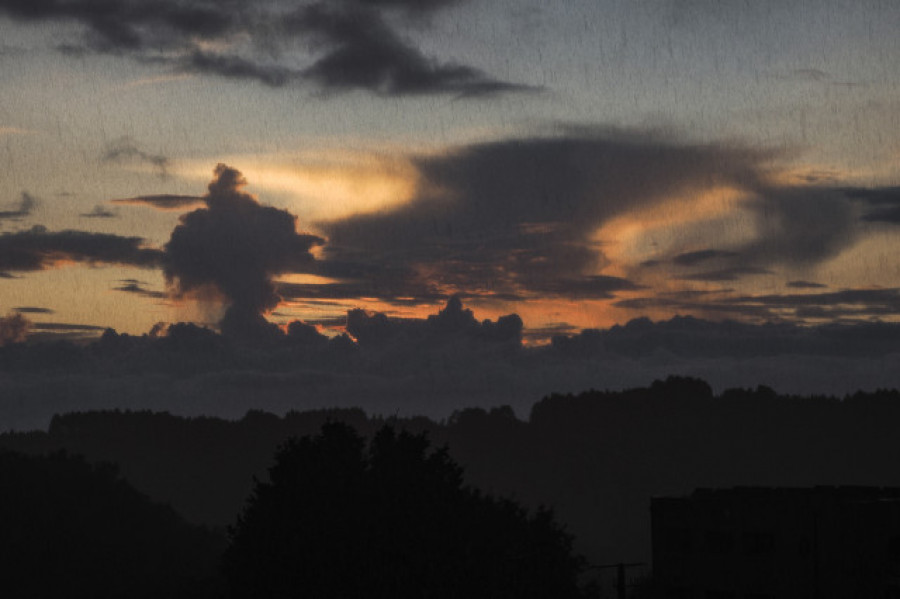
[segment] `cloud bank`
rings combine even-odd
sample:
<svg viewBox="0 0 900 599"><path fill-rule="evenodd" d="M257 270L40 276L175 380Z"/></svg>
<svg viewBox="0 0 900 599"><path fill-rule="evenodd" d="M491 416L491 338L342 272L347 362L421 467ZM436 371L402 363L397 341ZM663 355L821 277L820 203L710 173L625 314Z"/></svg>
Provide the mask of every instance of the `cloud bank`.
<svg viewBox="0 0 900 599"><path fill-rule="evenodd" d="M98 408L169 410L177 414L240 417L250 408L281 412L322 407L357 406L376 414L420 414L443 419L457 409L509 404L522 416L546 394L635 387L672 374L705 378L716 390L765 384L787 394L840 394L900 386L900 354L897 350L900 323L833 324L807 328L786 323L760 325L679 317L654 323L644 317L606 330L588 329L573 335L557 335L548 346L524 346L522 319L514 314L481 321L457 299L451 299L440 312L423 319L398 318L351 309L344 319L348 334L329 338L308 323L296 321L259 341L225 336L192 324L171 324L162 336L158 327L145 336L120 335L109 330L91 344L49 343L6 344L0 351L0 428L43 428L53 413Z"/></svg>

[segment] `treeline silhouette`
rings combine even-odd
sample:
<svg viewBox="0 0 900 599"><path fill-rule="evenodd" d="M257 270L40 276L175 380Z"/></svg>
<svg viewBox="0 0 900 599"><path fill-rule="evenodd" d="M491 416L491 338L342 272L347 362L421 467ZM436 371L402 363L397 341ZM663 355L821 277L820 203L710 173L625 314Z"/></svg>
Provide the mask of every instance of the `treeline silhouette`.
<svg viewBox="0 0 900 599"><path fill-rule="evenodd" d="M489 493L511 497L530 508L548 504L575 537L575 548L593 562L649 561L649 500L651 496L688 494L696 487L848 485L900 486L900 392L895 390L856 394L842 398L782 396L767 387L728 390L716 396L702 380L673 377L646 387L620 391L589 391L576 395L552 395L535 404L527 421L518 419L510 408L469 408L439 423L428 419L369 416L359 409L322 410L277 416L253 411L237 422L211 418L182 418L163 413L135 412L74 413L54 417L47 432L0 434L0 445L33 455L63 449L85 455L88 460L115 462L129 482L152 498L169 503L188 520L221 528L232 522L252 487L252 476L263 478L276 447L289 437L314 434L328 421L348 423L368 439L387 422L414 433L427 432L435 445L448 444L450 456L465 468L465 481Z"/></svg>
<svg viewBox="0 0 900 599"><path fill-rule="evenodd" d="M550 511L541 508L531 515L513 501L491 497L463 484L462 470L443 449L432 450L425 434L416 435L384 426L366 443L350 425L329 422L316 437L291 438L280 447L266 481L258 481L235 526L230 529L231 542L223 561L231 598L314 597L320 599L338 599L371 597L455 599L459 597L499 599L579 598L578 579L584 564L571 550L571 537L559 527Z"/></svg>
<svg viewBox="0 0 900 599"><path fill-rule="evenodd" d="M291 437L279 447L265 480L255 480L251 494L229 530L227 548L222 536L184 522L170 507L152 502L119 477L115 465L92 465L61 450L42 457L0 450L0 574L0 595L36 598L271 598L306 597L343 599L369 597L420 598L579 598L592 588L578 584L586 562L572 550L572 538L555 519L551 510L542 507L531 513L513 500L493 497L464 484L462 470L449 456L446 448L433 449L427 437L384 426L367 442L348 424L328 422L317 436Z"/></svg>

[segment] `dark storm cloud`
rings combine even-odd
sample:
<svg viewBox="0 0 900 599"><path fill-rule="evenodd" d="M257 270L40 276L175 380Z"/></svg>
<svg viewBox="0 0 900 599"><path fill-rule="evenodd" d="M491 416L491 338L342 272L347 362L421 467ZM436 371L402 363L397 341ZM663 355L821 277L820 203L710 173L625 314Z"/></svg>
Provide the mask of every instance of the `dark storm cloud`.
<svg viewBox="0 0 900 599"><path fill-rule="evenodd" d="M360 215L318 225L329 236L323 267L335 262L357 265L354 279L372 280L386 264L406 264L409 275L403 280L412 294L426 282L461 291L606 298L619 291L635 289L638 284L624 279L599 275L605 264L601 241L594 239L597 229L609 219L712 184L757 185L759 166L770 157L764 153L726 146L678 144L646 134L585 130L554 137L512 139L463 147L444 155L415 158L415 164L424 182L417 196L407 204L375 214ZM324 272L329 277L351 276Z"/></svg>
<svg viewBox="0 0 900 599"><path fill-rule="evenodd" d="M164 249L164 273L179 294L186 294L212 284L230 303L221 326L238 334L249 334L265 323L262 314L275 308L280 300L273 281L275 275L292 272L309 272L313 267L314 260L310 252L311 248L324 242L320 237L296 232L296 217L284 210L260 205L255 197L243 191L246 181L239 171L219 163L205 197L206 207L182 215Z"/></svg>
<svg viewBox="0 0 900 599"><path fill-rule="evenodd" d="M65 53L83 56L92 52L124 54L146 64L154 64L185 72L199 73L234 79L254 80L271 87L310 83L329 93L359 89L387 96L411 94L452 94L463 97L532 90L531 88L497 80L473 67L444 62L426 56L399 35L386 18L388 12L420 18L458 2L451 0L351 0L301 3L299 7L285 2L256 3L165 0L36 0L0 0L0 14L22 21L68 20L82 24L87 30L82 44L63 43L58 47ZM296 47L299 40L315 55L314 65L301 70L276 62L288 48ZM237 39L248 40L248 47L237 53L220 53L207 50L197 40L232 42ZM428 27L425 19L413 20L418 27Z"/></svg>
<svg viewBox="0 0 900 599"><path fill-rule="evenodd" d="M114 162L119 163L129 161L135 161L147 163L153 167L161 177L166 177L168 173L169 162L168 158L162 155L152 154L144 151L139 148L131 138L124 137L109 143L101 158L105 162Z"/></svg>
<svg viewBox="0 0 900 599"><path fill-rule="evenodd" d="M0 211L0 220L7 219L17 219L29 216L37 205L37 202L35 198L26 192L22 192L21 197L17 206L11 210L6 210Z"/></svg>
<svg viewBox="0 0 900 599"><path fill-rule="evenodd" d="M105 219L110 218L118 218L118 213L114 211L108 209L101 205L95 205L93 209L89 212L80 214L81 217L86 218L101 218Z"/></svg>
<svg viewBox="0 0 900 599"><path fill-rule="evenodd" d="M364 89L380 95L391 96L418 94L450 93L462 96L478 96L514 91L524 91L530 88L493 79L480 71L468 66L437 63L404 41L387 23L378 11L365 8L358 3L332 4L318 3L301 9L284 23L288 30L309 36L327 48L323 56L303 72L303 77L330 91Z"/></svg>
<svg viewBox="0 0 900 599"><path fill-rule="evenodd" d="M180 210L204 204L204 200L202 196L193 196L165 194L161 195L150 195L116 199L110 201L116 204L139 205L144 205L156 208L162 210Z"/></svg>
<svg viewBox="0 0 900 599"><path fill-rule="evenodd" d="M149 268L161 266L163 254L158 250L144 247L142 238L69 230L52 232L41 226L34 226L30 230L0 235L0 271L34 271L52 267L57 262L68 261L130 265Z"/></svg>

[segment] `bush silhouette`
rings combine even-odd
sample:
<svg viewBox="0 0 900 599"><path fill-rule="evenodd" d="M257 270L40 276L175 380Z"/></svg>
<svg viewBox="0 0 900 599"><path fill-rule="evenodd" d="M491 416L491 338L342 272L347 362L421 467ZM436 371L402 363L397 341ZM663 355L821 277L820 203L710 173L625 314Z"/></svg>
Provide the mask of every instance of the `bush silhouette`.
<svg viewBox="0 0 900 599"><path fill-rule="evenodd" d="M234 597L298 597L351 599L357 597L430 598L487 597L573 597L578 595L576 580L583 562L571 552L571 539L555 521L551 512L542 508L532 515L512 501L490 497L463 486L462 470L448 456L445 449L432 450L426 437L383 427L367 445L352 427L332 422L324 426L319 436L288 440L278 451L267 482L258 481L231 534L231 544L225 555L226 574Z"/></svg>

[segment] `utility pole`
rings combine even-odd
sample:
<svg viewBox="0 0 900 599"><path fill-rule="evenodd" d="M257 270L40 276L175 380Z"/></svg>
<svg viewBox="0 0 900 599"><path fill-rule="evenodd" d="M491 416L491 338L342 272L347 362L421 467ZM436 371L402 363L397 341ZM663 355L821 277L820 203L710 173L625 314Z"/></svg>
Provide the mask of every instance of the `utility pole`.
<svg viewBox="0 0 900 599"><path fill-rule="evenodd" d="M594 569L599 570L616 568L616 579L617 599L627 599L626 570L628 568L638 567L647 565L643 562L625 563L621 563L590 566L588 569Z"/></svg>

